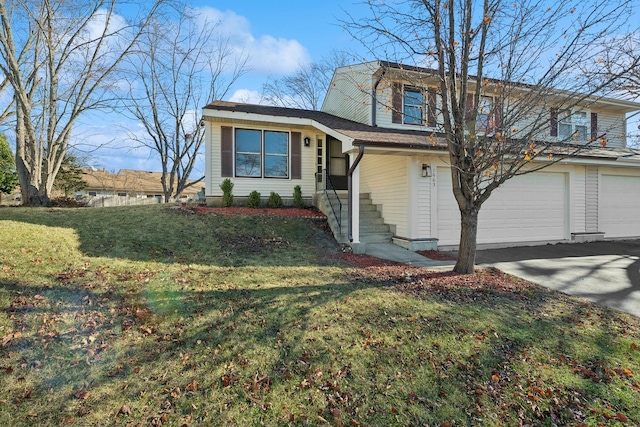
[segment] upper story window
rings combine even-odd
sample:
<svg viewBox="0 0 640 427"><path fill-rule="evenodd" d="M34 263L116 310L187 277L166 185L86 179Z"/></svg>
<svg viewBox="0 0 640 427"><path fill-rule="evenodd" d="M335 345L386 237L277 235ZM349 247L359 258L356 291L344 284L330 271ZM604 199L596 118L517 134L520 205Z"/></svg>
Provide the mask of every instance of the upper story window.
<svg viewBox="0 0 640 427"><path fill-rule="evenodd" d="M391 115L392 123L434 127L437 125L436 108L436 88L430 87L423 88L406 85L400 82L395 82L391 85L392 91L392 98Z"/></svg>
<svg viewBox="0 0 640 427"><path fill-rule="evenodd" d="M587 113L582 111L578 112L564 111L559 113L558 122L558 135L560 139L565 140L571 139L583 142L587 141Z"/></svg>
<svg viewBox="0 0 640 427"><path fill-rule="evenodd" d="M562 142L568 142L572 141L575 143L590 142L595 140L600 137L598 126L598 114L592 111L590 114L584 111L577 111L568 109L564 110L560 110L556 108L551 108L550 133L550 137L555 137Z"/></svg>
<svg viewBox="0 0 640 427"><path fill-rule="evenodd" d="M403 97L403 108L404 124L413 124L422 125L424 122L424 96L422 90L415 88L405 87Z"/></svg>
<svg viewBox="0 0 640 427"><path fill-rule="evenodd" d="M247 129L235 129L235 175L239 177L255 177L288 178L289 152L289 136L288 132L267 131Z"/></svg>

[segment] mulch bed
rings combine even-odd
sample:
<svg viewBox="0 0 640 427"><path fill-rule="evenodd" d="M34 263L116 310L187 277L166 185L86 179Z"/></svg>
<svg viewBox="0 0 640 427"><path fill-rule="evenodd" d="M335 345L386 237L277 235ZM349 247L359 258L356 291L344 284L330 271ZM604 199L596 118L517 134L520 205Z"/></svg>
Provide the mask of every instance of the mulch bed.
<svg viewBox="0 0 640 427"><path fill-rule="evenodd" d="M514 293L527 289L537 288L537 286L529 282L506 274L496 269L477 268L475 274L465 275L459 274L452 271L436 271L360 254L344 253L338 256L343 261L354 266L347 274L351 280L359 281L365 283L392 285L399 292L416 296L423 297L430 294L460 290L469 291L473 293L500 292ZM420 251L430 253L437 251Z"/></svg>
<svg viewBox="0 0 640 427"><path fill-rule="evenodd" d="M316 209L308 208L296 208L292 207L278 208L258 208L236 207L199 207L201 206L192 208L195 214L239 215L255 215L272 216L291 217L314 218L327 218L323 213Z"/></svg>

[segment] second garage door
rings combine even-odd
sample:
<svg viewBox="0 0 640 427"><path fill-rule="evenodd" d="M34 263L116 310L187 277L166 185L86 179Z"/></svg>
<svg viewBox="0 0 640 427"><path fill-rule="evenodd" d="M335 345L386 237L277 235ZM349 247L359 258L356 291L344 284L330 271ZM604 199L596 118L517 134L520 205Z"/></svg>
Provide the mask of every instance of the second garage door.
<svg viewBox="0 0 640 427"><path fill-rule="evenodd" d="M567 221L567 208L566 173L539 172L512 178L492 194L481 208L479 218L478 243L499 243L560 240L566 239ZM460 236L460 213L452 192L451 176L448 168L438 168L437 175L437 225L439 245L458 245Z"/></svg>
<svg viewBox="0 0 640 427"><path fill-rule="evenodd" d="M601 190L599 193L599 217L600 221L599 225L600 231L605 232L605 238L635 237L640 236L640 177L635 176L615 175L609 175L603 174L601 177Z"/></svg>

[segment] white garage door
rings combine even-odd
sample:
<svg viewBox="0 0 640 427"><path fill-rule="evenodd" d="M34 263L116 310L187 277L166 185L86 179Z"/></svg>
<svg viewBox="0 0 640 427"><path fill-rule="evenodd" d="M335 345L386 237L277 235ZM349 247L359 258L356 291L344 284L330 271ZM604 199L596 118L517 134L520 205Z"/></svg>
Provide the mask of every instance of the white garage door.
<svg viewBox="0 0 640 427"><path fill-rule="evenodd" d="M565 173L539 172L512 178L492 194L481 208L479 218L478 243L497 243L559 240L566 239L566 220L567 216ZM453 196L450 171L446 168L439 168L437 172L438 210L437 225L439 245L458 245L460 236L460 212Z"/></svg>
<svg viewBox="0 0 640 427"><path fill-rule="evenodd" d="M601 177L601 186L599 194L599 217L600 221L599 226L600 231L604 232L606 238L613 237L635 237L640 236L640 177L617 175L603 175Z"/></svg>

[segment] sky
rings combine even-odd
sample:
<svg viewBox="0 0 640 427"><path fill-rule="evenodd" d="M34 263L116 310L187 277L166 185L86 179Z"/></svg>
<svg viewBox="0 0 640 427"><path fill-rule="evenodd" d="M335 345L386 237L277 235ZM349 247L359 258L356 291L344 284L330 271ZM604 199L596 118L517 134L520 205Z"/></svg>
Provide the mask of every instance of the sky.
<svg viewBox="0 0 640 427"><path fill-rule="evenodd" d="M375 59L363 53L367 50L343 29L339 19L347 12L355 19L362 16L370 17L367 7L359 0L192 0L190 4L203 16L220 23L219 29L229 40L233 48L247 52L249 59L249 70L232 88L224 99L245 102L258 102L263 84L269 79L274 79L293 72L299 67L327 56L334 50L348 50L356 53L358 62ZM131 142L128 136L132 133L144 133L140 125L116 113L97 112L81 116L74 131L75 140L83 142L84 150L77 153L93 166L115 172L121 169L160 171L160 163L156 154ZM197 178L204 174L204 161L201 155L191 178Z"/></svg>
<svg viewBox="0 0 640 427"><path fill-rule="evenodd" d="M219 28L235 47L244 49L249 55L249 70L231 89L225 100L248 102L258 102L263 84L270 78L276 78L294 72L299 66L320 60L334 49L358 51L362 46L342 29L338 18L346 9L352 14L361 13L362 3L343 0L303 1L279 0L210 0L190 2L192 6L199 8L199 12L220 24ZM101 112L96 114L89 114L81 118L75 134L79 140L87 140L92 147L99 146L103 148L79 153L85 156L91 165L113 171L121 169L132 169L160 171L160 163L148 149L134 146L126 141L128 132L135 131L137 125L117 115L107 116ZM201 157L192 178L204 174L204 163Z"/></svg>

